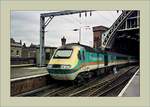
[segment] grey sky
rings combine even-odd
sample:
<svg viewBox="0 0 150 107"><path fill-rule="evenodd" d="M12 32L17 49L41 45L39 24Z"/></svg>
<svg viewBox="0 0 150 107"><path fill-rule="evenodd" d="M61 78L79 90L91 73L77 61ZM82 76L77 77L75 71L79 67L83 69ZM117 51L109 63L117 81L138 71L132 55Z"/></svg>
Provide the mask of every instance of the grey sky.
<svg viewBox="0 0 150 107"><path fill-rule="evenodd" d="M81 26L81 32L82 30L81 37L81 43L87 45L92 46L93 44L93 36L92 27L95 26L104 25L102 26L110 27L117 18L121 13L122 12L117 13L116 11L94 11L93 13L92 11L92 16L89 15L89 12L87 17L85 17L84 13L82 13L82 17L80 19L79 14L69 15L54 17L52 21L49 24L46 29L45 41L45 45L48 46L59 46L62 44L61 43L60 39L64 36L66 37L67 41L67 43L76 42L78 42L79 36L79 32L77 31L73 31L73 29L79 29ZM32 43L37 45L38 43L39 45L40 37L40 13L45 13L50 12L52 11L12 11L11 14L11 37L12 37L17 41L18 41L22 40L23 44L25 42L27 45L28 46ZM90 28L86 28L85 26L90 26Z"/></svg>

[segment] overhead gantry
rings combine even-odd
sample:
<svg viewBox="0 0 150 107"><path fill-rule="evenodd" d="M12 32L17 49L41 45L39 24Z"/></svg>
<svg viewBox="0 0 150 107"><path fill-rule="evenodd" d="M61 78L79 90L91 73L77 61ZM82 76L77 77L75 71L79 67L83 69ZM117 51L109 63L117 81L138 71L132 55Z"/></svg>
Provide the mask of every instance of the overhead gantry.
<svg viewBox="0 0 150 107"><path fill-rule="evenodd" d="M64 10L66 11L62 11L56 12L46 13L40 14L40 66L39 64L40 67L45 65L44 61L45 63L45 58L44 45L45 31L45 29L47 26L52 20L55 16L69 15L74 14L81 13L85 12L85 14L88 12L90 12L90 15L93 10ZM47 17L47 21L46 19Z"/></svg>
<svg viewBox="0 0 150 107"><path fill-rule="evenodd" d="M103 36L102 43L102 47L106 48L110 48L111 46L109 45L113 44L110 42L114 39L113 38L116 38L114 37L115 35L115 34L120 26L124 23L122 22L126 22L124 21L131 15L133 11L123 11L122 13L112 25L109 29L109 30L104 33L103 32L102 38Z"/></svg>

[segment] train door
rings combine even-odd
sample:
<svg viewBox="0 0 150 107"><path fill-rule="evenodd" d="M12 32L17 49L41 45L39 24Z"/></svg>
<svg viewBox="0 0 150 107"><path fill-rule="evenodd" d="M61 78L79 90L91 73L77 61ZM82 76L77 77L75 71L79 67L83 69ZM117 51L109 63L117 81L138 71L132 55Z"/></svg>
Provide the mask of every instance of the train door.
<svg viewBox="0 0 150 107"><path fill-rule="evenodd" d="M100 68L101 67L101 63L103 60L102 55L98 53L97 54L97 68Z"/></svg>
<svg viewBox="0 0 150 107"><path fill-rule="evenodd" d="M85 57L85 50L82 50L81 53L82 59L82 63L85 63L86 58Z"/></svg>
<svg viewBox="0 0 150 107"><path fill-rule="evenodd" d="M108 64L108 54L106 52L104 55L104 66L107 66Z"/></svg>
<svg viewBox="0 0 150 107"><path fill-rule="evenodd" d="M84 50L80 50L78 54L79 59L81 63L84 63L86 58L85 57L85 51Z"/></svg>

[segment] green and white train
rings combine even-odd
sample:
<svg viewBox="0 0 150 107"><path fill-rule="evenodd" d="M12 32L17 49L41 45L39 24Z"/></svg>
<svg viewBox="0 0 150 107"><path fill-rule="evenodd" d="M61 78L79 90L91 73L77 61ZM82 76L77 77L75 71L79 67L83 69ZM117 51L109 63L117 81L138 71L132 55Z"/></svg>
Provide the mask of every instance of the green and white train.
<svg viewBox="0 0 150 107"><path fill-rule="evenodd" d="M48 64L47 69L51 77L58 80L72 80L89 78L93 75L100 75L101 73L108 72L108 69L111 70L115 67L127 64L136 62L136 61L133 57L115 53L106 52L100 51L96 49L83 45L76 43L70 43L72 44L67 44L58 48L54 53Z"/></svg>

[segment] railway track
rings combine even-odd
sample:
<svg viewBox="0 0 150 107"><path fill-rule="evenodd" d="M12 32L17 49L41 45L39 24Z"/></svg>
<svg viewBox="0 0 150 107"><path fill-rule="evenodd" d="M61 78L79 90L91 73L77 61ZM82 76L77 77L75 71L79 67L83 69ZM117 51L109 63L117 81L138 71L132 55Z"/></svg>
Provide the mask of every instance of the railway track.
<svg viewBox="0 0 150 107"><path fill-rule="evenodd" d="M120 85L127 82L130 77L131 76L127 72L138 69L138 67L131 66L129 67L123 68L116 74L110 74L106 76L99 78L95 78L81 86L73 85L69 82L61 81L54 81L53 83L41 88L28 92L18 95L19 96L35 96L48 97L57 96L61 97L68 96L70 97L75 96L104 96L109 94L106 94ZM128 78L123 78L126 74ZM118 83L116 82L117 80L121 82Z"/></svg>
<svg viewBox="0 0 150 107"><path fill-rule="evenodd" d="M129 72L134 69L135 70L137 70L138 67L132 67L134 68L129 68L127 71L122 74L115 76L111 76L113 77L105 80L104 78L104 81L101 81L94 85L86 88L84 89L71 94L68 96L102 96L106 94L108 92L120 85L123 84L123 83L128 81L131 77L131 75L129 76L130 73ZM134 74L133 72L132 76Z"/></svg>
<svg viewBox="0 0 150 107"><path fill-rule="evenodd" d="M118 95L124 87L133 76L135 73L139 68L140 67L136 67L134 68L128 72L124 75L120 76L117 80L112 82L107 88L106 86L104 90L106 90L102 93L98 95L101 96L118 96Z"/></svg>

